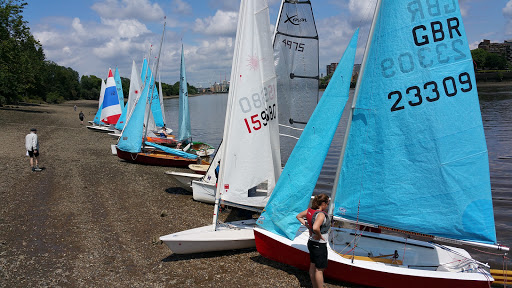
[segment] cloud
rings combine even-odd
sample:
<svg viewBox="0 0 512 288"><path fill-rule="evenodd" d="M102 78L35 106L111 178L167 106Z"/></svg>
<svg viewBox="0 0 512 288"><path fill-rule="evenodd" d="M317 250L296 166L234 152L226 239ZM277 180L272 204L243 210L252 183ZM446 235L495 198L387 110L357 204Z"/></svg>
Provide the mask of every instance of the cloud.
<svg viewBox="0 0 512 288"><path fill-rule="evenodd" d="M502 10L504 16L506 20L505 32L505 36L507 37L511 37L512 35L512 0L509 0L506 4L506 5Z"/></svg>
<svg viewBox="0 0 512 288"><path fill-rule="evenodd" d="M195 19L195 26L192 31L206 35L225 36L234 36L236 33L238 14L237 12L229 12L218 10L215 15L202 19Z"/></svg>
<svg viewBox="0 0 512 288"><path fill-rule="evenodd" d="M91 8L95 11L103 18L115 18L126 19L135 18L147 21L158 21L163 19L164 13L161 7L157 3L151 4L149 0L103 0L105 1L93 4Z"/></svg>
<svg viewBox="0 0 512 288"><path fill-rule="evenodd" d="M353 21L362 22L366 23L371 21L373 17L374 12L376 3L376 1L370 0L350 0L348 4L348 8L353 19Z"/></svg>
<svg viewBox="0 0 512 288"><path fill-rule="evenodd" d="M135 38L147 33L153 33L147 29L146 25L142 24L142 23L135 19L124 20L116 19L103 19L102 17L102 22L110 32L110 37L117 38L117 37L124 38Z"/></svg>
<svg viewBox="0 0 512 288"><path fill-rule="evenodd" d="M172 7L173 13L177 14L181 14L190 15L192 11L192 10L191 6L187 3L181 0L173 0L172 3Z"/></svg>

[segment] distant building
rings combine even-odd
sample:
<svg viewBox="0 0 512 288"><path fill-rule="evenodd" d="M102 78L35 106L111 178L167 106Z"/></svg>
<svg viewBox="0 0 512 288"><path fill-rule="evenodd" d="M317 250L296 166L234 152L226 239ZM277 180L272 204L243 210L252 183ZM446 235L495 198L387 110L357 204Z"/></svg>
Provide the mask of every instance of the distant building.
<svg viewBox="0 0 512 288"><path fill-rule="evenodd" d="M326 66L326 75L330 75L330 74L334 73L335 70L338 64L339 63L332 63Z"/></svg>
<svg viewBox="0 0 512 288"><path fill-rule="evenodd" d="M351 81L351 83L355 83L357 82L357 78L358 78L361 67L361 64L354 64L352 76Z"/></svg>
<svg viewBox="0 0 512 288"><path fill-rule="evenodd" d="M503 42L505 43L491 43L490 40L484 39L483 41L479 43L478 48L482 49L490 53L494 53L499 54L505 57L510 64L512 64L512 40L507 40Z"/></svg>
<svg viewBox="0 0 512 288"><path fill-rule="evenodd" d="M225 80L221 83L219 83L215 82L210 88L211 92L216 93L226 93L229 91L229 87L230 83L227 81Z"/></svg>

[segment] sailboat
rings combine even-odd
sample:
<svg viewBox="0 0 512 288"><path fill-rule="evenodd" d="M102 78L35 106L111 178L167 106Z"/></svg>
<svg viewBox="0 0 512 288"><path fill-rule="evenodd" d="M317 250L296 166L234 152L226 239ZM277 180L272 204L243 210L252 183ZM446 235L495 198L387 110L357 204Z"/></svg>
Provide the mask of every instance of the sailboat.
<svg viewBox="0 0 512 288"><path fill-rule="evenodd" d="M154 129L156 120L161 118L158 113L154 113L154 111L160 111L161 107L153 105L153 100L158 99L158 93L154 94L155 88L155 75L152 74L152 70L148 68L142 78L146 79L142 93L137 102L124 129L116 147L116 152L118 157L129 162L151 165L179 167L187 167L188 165L197 163L197 155L186 153L182 151L146 141L148 132ZM159 60L157 60L155 71L158 71ZM148 146L157 149L147 149L146 146ZM160 49L159 56L162 48L162 43ZM163 34L162 36L162 42L163 44Z"/></svg>
<svg viewBox="0 0 512 288"><path fill-rule="evenodd" d="M311 1L289 1L283 0L280 7L273 38L274 63L277 77L278 111L281 154L281 162L285 163L289 155L287 151L291 151L318 101L318 65L319 57L318 36L313 14ZM214 173L209 173L202 179L194 179L191 183L191 188L193 192L193 198L198 201L209 203L214 203L215 197L215 187L216 179ZM213 160L211 170L215 169L218 162Z"/></svg>
<svg viewBox="0 0 512 288"><path fill-rule="evenodd" d="M116 125L116 129L122 131L125 125L130 117L136 101L139 98L142 91L140 81L141 77L137 70L136 65L134 60L132 60L132 67L130 79L130 85L129 89L128 100L126 104L125 109L118 122ZM117 140L121 136L121 132L114 132L108 134ZM120 123L121 119L123 123ZM112 150L115 151L115 149Z"/></svg>
<svg viewBox="0 0 512 288"><path fill-rule="evenodd" d="M255 247L253 230L255 223L254 219L219 224L217 220L221 200L225 204L259 212L265 205L281 171L279 145L276 82L272 53L270 22L267 1L255 0L241 1L231 75L231 84L228 99L223 139L221 146L222 152L214 211L213 224L160 237L163 242L176 254L184 254ZM253 188L263 184L269 187L261 194Z"/></svg>
<svg viewBox="0 0 512 288"><path fill-rule="evenodd" d="M114 130L113 126L116 124L121 114L121 108L118 97L117 90L113 74L111 69L109 67L107 82L104 87L103 94L102 98L100 93L101 105L95 117L94 123L98 125L87 126L89 129L102 132L113 132Z"/></svg>
<svg viewBox="0 0 512 288"><path fill-rule="evenodd" d="M188 87L186 78L186 74L184 53L183 44L182 45L180 71L179 103L179 136L177 142L173 138L170 142L171 146L182 150L188 153L196 154L201 157L206 157L212 155L215 151L214 147L206 143L196 141L192 141L190 118L188 99Z"/></svg>
<svg viewBox="0 0 512 288"><path fill-rule="evenodd" d="M332 227L328 239L328 267L324 271L325 277L361 285L380 287L489 287L493 280L486 264L474 260L466 250L444 245L449 243L509 251L508 247L497 244L494 223L487 151L471 57L457 1L444 0L436 1L435 10L424 1L411 2L380 0L377 4L367 46L349 115L329 212L343 227ZM284 169L272 195L254 230L257 249L264 257L306 270L309 268L308 229L300 224L294 217L306 208L318 176L321 163L307 162L307 168L302 161L307 154L310 159L325 159L326 154L312 149L312 144L328 147L332 138L316 139L313 133L326 125L337 125L339 118L322 117L322 113L331 113L334 107L342 108L349 97L345 86L350 74L339 76L348 64L342 60ZM324 98L340 97L331 106L321 105ZM355 53L355 45L350 44L345 53Z"/></svg>

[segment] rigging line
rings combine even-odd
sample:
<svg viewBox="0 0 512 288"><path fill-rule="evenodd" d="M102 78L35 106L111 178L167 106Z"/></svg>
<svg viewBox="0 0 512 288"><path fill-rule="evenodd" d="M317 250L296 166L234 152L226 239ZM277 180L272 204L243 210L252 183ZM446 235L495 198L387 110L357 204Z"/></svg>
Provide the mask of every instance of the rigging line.
<svg viewBox="0 0 512 288"><path fill-rule="evenodd" d="M296 130L301 131L305 130L302 128L297 128L290 126L285 125L283 124L279 124L279 126L287 128Z"/></svg>
<svg viewBox="0 0 512 288"><path fill-rule="evenodd" d="M317 40L319 39L318 36L298 36L291 34L280 32L276 32L276 34L278 34L290 37L302 39L312 39Z"/></svg>
<svg viewBox="0 0 512 288"><path fill-rule="evenodd" d="M300 137L296 137L291 135L285 134L281 134L281 133L278 135L285 137L287 137L292 138L298 140L299 138Z"/></svg>
<svg viewBox="0 0 512 288"><path fill-rule="evenodd" d="M319 80L319 76L318 75L316 76L303 76L297 75L293 73L290 73L290 78L292 79L296 78L307 79Z"/></svg>
<svg viewBox="0 0 512 288"><path fill-rule="evenodd" d="M449 248L446 246L433 242L428 242L431 244L456 255L467 260L468 261L478 264L484 267L488 267L490 266L486 264L476 260L472 258L469 258L454 250Z"/></svg>

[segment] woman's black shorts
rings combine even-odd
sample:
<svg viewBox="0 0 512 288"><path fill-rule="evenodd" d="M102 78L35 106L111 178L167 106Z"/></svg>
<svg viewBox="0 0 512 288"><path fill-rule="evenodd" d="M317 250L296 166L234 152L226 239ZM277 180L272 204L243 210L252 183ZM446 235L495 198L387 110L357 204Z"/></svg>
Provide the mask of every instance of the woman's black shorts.
<svg viewBox="0 0 512 288"><path fill-rule="evenodd" d="M35 152L31 150L29 151L28 152L30 157L35 157L33 156L37 157L39 156L39 152L37 149L37 152Z"/></svg>
<svg viewBox="0 0 512 288"><path fill-rule="evenodd" d="M327 247L327 243L321 243L314 241L309 240L307 245L310 253L310 262L315 264L316 268L320 269L324 269L327 268L328 260Z"/></svg>

